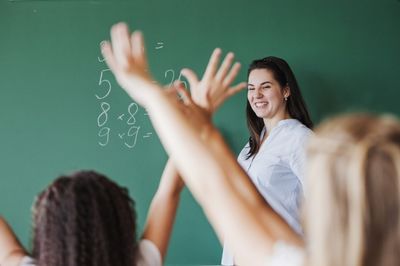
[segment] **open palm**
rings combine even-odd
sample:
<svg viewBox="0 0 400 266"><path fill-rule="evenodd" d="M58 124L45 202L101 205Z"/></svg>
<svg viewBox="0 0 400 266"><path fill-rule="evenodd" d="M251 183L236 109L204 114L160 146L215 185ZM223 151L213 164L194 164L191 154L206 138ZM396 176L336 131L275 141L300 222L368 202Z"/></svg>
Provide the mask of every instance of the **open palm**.
<svg viewBox="0 0 400 266"><path fill-rule="evenodd" d="M228 53L218 70L218 67L221 55L221 49L217 48L213 51L202 79L200 81L195 73L191 70L186 68L181 71L181 73L188 81L190 85L190 89L192 96L192 98L195 103L208 111L210 115L215 112L220 105L228 98L246 87L246 83L242 82L234 86L230 86L239 72L240 68L240 63L237 62L232 66L234 55L233 53Z"/></svg>

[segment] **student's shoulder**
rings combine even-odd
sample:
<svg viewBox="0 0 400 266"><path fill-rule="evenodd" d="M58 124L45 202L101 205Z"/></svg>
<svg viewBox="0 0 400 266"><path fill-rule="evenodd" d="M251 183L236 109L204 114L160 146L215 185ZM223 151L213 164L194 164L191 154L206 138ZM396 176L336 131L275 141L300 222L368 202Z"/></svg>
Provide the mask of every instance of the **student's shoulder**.
<svg viewBox="0 0 400 266"><path fill-rule="evenodd" d="M303 249L295 246L293 246L282 241L277 241L273 246L272 254L271 255L267 257L268 265L273 266L283 266L281 265L290 266L302 266L304 265L305 257L305 253Z"/></svg>
<svg viewBox="0 0 400 266"><path fill-rule="evenodd" d="M155 244L151 241L147 239L141 239L139 242L137 249L136 265L141 266L161 266L162 264L162 259L161 254L159 250Z"/></svg>
<svg viewBox="0 0 400 266"><path fill-rule="evenodd" d="M29 257L27 255L24 250L20 249L22 250L17 250L13 251L2 261L0 261L0 265L3 266L23 266L34 265L33 260ZM33 263L28 263L31 262Z"/></svg>
<svg viewBox="0 0 400 266"><path fill-rule="evenodd" d="M25 254L20 253L22 254L17 254L9 257L4 261L1 264L1 266L36 266L36 264L35 260L31 257L24 253Z"/></svg>
<svg viewBox="0 0 400 266"><path fill-rule="evenodd" d="M35 266L36 264L33 258L32 258L28 256L24 256L21 261L20 260L19 266Z"/></svg>

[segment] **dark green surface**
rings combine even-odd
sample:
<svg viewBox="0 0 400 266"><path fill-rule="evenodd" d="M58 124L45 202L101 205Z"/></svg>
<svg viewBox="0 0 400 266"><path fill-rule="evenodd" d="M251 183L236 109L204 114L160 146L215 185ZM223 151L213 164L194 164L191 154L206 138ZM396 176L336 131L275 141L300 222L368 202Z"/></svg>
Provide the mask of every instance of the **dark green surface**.
<svg viewBox="0 0 400 266"><path fill-rule="evenodd" d="M273 55L285 58L294 69L315 122L334 113L352 110L367 110L400 114L399 98L400 94L400 2L396 0L354 1L207 1L172 0L148 1L0 1L0 109L1 124L0 145L1 149L0 212L9 220L24 243L29 243L30 227L30 207L35 195L54 178L60 174L83 168L101 171L129 188L132 196L136 199L139 217L138 223L142 227L147 209L167 157L141 107L136 115L136 123L140 128L136 146L131 149L126 148L118 135L128 132L127 111L130 100L116 84L109 72L105 72L104 78L110 80L112 88L110 95L104 99L111 107L106 125L111 129L110 142L104 148L99 145L97 118L101 112L100 101L94 95L104 95L105 88L98 84L101 70L106 68L104 63L98 62L100 40L107 38L110 26L117 21L127 21L132 27L144 30L149 52L150 61L154 75L161 83L170 83L171 73L168 69L174 70L176 78L181 67L190 67L202 71L213 48L218 46L235 52L239 60L246 65L253 59ZM219 262L221 248L201 210L189 194L184 192L167 262L171 264L215 264ZM231 99L220 111L215 120L236 153L247 140L244 114L245 92ZM242 70L238 80L244 80L246 71ZM148 131L154 133L148 138L143 138ZM123 120L116 119L125 112ZM161 41L164 47L156 49Z"/></svg>

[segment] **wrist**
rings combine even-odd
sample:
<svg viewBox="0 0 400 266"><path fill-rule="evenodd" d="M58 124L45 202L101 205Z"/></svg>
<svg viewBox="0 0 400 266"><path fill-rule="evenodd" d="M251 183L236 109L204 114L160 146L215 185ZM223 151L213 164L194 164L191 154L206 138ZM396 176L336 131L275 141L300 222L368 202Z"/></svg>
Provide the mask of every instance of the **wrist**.
<svg viewBox="0 0 400 266"><path fill-rule="evenodd" d="M144 100L143 107L148 111L149 115L152 113L156 113L158 108L164 104L164 102L168 101L168 98L164 91L157 86L158 85L152 84L151 87L146 95Z"/></svg>

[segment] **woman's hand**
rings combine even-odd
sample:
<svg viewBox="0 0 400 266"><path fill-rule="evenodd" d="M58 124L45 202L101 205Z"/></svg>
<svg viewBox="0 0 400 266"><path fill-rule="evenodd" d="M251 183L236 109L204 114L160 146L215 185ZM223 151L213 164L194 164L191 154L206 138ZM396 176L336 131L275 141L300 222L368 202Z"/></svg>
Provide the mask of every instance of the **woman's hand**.
<svg viewBox="0 0 400 266"><path fill-rule="evenodd" d="M182 82L178 81L175 81L172 87L166 90L169 95L174 103L176 107L184 116L187 124L197 132L200 134L202 140L205 141L209 132L212 127L211 117L211 113L207 111L204 107L199 106L195 101L190 93L186 89ZM179 95L179 97L176 96Z"/></svg>
<svg viewBox="0 0 400 266"><path fill-rule="evenodd" d="M234 86L230 86L239 72L240 68L240 64L237 62L232 66L234 55L232 52L228 53L218 70L221 53L221 49L215 49L210 58L208 65L201 81L199 81L196 74L191 70L186 68L181 71L181 74L189 81L192 97L194 102L209 112L210 117L224 101L228 98L246 87L246 83L242 82Z"/></svg>

